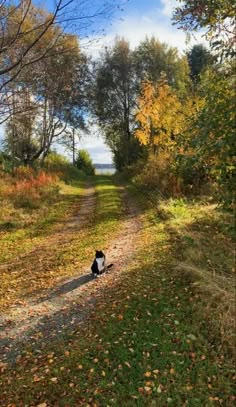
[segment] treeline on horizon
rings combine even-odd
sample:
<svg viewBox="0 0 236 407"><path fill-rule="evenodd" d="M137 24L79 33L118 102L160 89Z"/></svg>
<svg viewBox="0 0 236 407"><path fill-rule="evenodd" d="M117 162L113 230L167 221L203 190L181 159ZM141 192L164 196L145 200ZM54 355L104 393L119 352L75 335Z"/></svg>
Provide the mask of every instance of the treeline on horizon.
<svg viewBox="0 0 236 407"><path fill-rule="evenodd" d="M177 9L174 18L179 25L184 24L187 15L189 25L186 29L207 27L211 40L209 50L202 45L195 45L181 56L177 49L161 42L156 38L146 38L133 50L126 38L116 38L113 45L102 50L99 57L94 60L83 51L76 36L64 32L63 25L48 24L52 15L47 10L31 5L27 13L22 15L21 7L10 14L8 8L0 9L2 21L7 22L1 47L5 46L1 64L0 80L1 88L0 107L1 121L6 126L1 156L2 168L8 168L23 165L44 165L45 159L49 156L55 141L74 149L75 135L87 130L88 125L86 121L88 117L97 124L112 152L116 169L132 177L147 188L158 188L163 194L174 195L199 193L204 189L215 195L219 201L230 208L233 200L234 154L235 148L234 135L235 127L234 100L235 94L233 48L232 41L222 41L222 32L217 34L213 24L206 17L206 11L194 8L196 2L185 1L182 7ZM222 24L221 13L229 20L232 16L233 6L227 1L222 0L216 5L211 7L211 13L215 12L216 23ZM7 63L11 68L4 70ZM21 62L13 66L21 58Z"/></svg>

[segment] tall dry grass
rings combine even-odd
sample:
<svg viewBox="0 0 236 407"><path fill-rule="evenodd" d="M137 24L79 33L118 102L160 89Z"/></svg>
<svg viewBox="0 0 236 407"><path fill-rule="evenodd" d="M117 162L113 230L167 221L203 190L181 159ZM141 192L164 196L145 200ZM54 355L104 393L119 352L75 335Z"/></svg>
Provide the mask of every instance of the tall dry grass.
<svg viewBox="0 0 236 407"><path fill-rule="evenodd" d="M5 172L1 171L0 192L0 198L3 202L5 200L10 202L16 207L23 207L36 208L40 206L43 201L52 199L58 191L58 179L56 175L50 175L43 171L36 171L28 167L20 167L14 170L12 175L4 173Z"/></svg>
<svg viewBox="0 0 236 407"><path fill-rule="evenodd" d="M203 293L207 303L205 311L207 317L215 328L220 328L220 332L222 343L225 346L235 355L236 352L235 345L236 322L235 321L236 316L235 313L235 276L220 275L216 273L213 273L207 269L203 269L187 263L181 263L176 267L176 271L184 278L187 278L191 280L193 286L199 291Z"/></svg>

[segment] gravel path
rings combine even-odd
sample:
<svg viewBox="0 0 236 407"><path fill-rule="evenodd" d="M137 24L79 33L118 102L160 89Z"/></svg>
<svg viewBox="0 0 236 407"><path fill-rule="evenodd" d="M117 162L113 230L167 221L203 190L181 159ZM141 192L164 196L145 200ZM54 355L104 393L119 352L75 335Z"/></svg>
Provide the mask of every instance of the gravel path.
<svg viewBox="0 0 236 407"><path fill-rule="evenodd" d="M135 204L128 197L124 190L122 193L126 207L126 215L122 223L121 229L116 239L103 249L107 256L107 261L114 263L114 267L101 277L96 279L93 278L90 272L90 268L91 262L79 273L78 277L64 281L61 285L57 286L50 294L45 296L39 300L29 300L26 305L14 307L0 318L0 354L3 362L15 362L18 357L20 357L22 346L28 342L37 349L41 346L59 335L63 335L63 332L78 329L79 324L85 321L89 314L90 310L94 307L98 297L105 294L108 287L119 279L124 271L127 263L134 255L136 243L135 238L136 234L140 228L141 224ZM57 239L60 243L64 242L63 230L66 230L68 239L68 230L77 231L88 222L89 217L95 206L95 192L93 188L87 188L86 193L83 198L81 207L77 215L69 220L66 224L51 237L52 240ZM27 259L23 257L21 260L21 266L24 267L24 261L30 261L29 256L35 255L31 252Z"/></svg>

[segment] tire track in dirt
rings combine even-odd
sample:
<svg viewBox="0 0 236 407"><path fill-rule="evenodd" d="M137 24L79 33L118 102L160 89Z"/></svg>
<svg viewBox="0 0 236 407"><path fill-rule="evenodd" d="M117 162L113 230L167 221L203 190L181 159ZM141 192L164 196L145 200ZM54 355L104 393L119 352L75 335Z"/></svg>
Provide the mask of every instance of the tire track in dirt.
<svg viewBox="0 0 236 407"><path fill-rule="evenodd" d="M27 302L23 299L32 296L38 297L43 290L53 288L56 282L67 276L63 273L63 266L59 272L61 261L60 257L80 235L86 229L93 218L96 204L96 196L95 189L92 185L87 185L75 206L73 205L73 215L57 224L48 236L45 236L44 240L35 245L33 249L23 254L11 262L5 263L0 266L0 272L4 283L4 278L9 282L6 289L4 291L4 284L0 288L1 304L5 309L10 306L10 313L14 314L20 306ZM2 318L0 315L0 325Z"/></svg>
<svg viewBox="0 0 236 407"><path fill-rule="evenodd" d="M72 331L78 328L80 323L84 322L96 303L96 296L103 292L105 293L111 284L115 284L121 277L123 272L125 272L126 266L135 254L136 244L136 235L142 226L138 211L134 202L128 196L124 189L121 193L125 204L126 212L125 218L122 222L122 226L115 239L111 242L106 247L102 248L107 255L107 262L114 262L114 267L100 278L94 279L90 272L90 263L83 269L78 277L66 280L61 285L56 287L50 294L36 302L32 301L26 306L19 307L4 315L0 320L0 349L2 349L2 361L14 362L21 353L21 349L24 344L29 343L35 348L50 341L67 331ZM81 226L81 222L74 219L70 223L70 227L74 228L76 224ZM85 208L82 216L86 215Z"/></svg>
<svg viewBox="0 0 236 407"><path fill-rule="evenodd" d="M51 257L52 256L54 257L55 252L52 252L51 247L56 244L58 247L66 243L69 243L72 238L73 240L73 234L77 232L83 228L90 220L95 208L95 199L96 201L95 190L93 186L87 185L84 191L84 193L79 199L78 210L77 214L64 221L63 223L59 223L58 225L49 236L45 237L44 242L37 245L30 251L25 254L18 256L17 260L10 263L8 262L0 265L0 271L4 271L6 270L10 272L16 268L21 268L22 272L26 267L28 263L32 265L32 261L34 263L36 257L39 262L43 265L43 260Z"/></svg>

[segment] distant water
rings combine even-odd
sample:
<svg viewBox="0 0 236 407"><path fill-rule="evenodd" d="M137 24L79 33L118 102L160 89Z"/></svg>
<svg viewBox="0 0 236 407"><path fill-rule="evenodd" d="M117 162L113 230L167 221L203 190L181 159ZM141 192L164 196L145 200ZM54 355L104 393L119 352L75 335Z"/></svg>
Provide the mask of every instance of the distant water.
<svg viewBox="0 0 236 407"><path fill-rule="evenodd" d="M107 174L111 175L115 173L116 171L116 169L114 168L104 168L100 169L97 169L95 170L96 174Z"/></svg>

